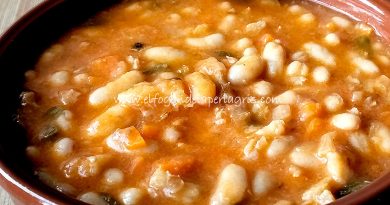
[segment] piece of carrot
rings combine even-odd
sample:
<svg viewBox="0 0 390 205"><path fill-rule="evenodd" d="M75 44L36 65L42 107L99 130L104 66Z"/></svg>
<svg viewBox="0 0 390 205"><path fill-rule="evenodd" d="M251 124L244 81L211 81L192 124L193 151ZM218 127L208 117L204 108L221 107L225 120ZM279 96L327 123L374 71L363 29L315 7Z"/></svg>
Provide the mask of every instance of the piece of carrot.
<svg viewBox="0 0 390 205"><path fill-rule="evenodd" d="M191 171L193 168L195 164L195 157L186 155L182 155L184 156L177 156L167 160L163 160L161 163L161 167L165 170L169 171L171 174L178 175L183 175Z"/></svg>
<svg viewBox="0 0 390 205"><path fill-rule="evenodd" d="M143 137L149 139L156 139L158 136L160 129L159 131L159 126L154 125L150 124L143 124L141 130L140 130Z"/></svg>
<svg viewBox="0 0 390 205"><path fill-rule="evenodd" d="M134 127L130 127L127 134L128 141L127 146L127 148L131 150L132 149L137 149L142 148L146 146L146 143L144 139L141 135L139 131Z"/></svg>
<svg viewBox="0 0 390 205"><path fill-rule="evenodd" d="M322 108L320 104L319 103L311 102L305 102L307 103L303 103L301 107L300 105L299 118L302 121L306 121L312 119L313 117L317 117L321 114L322 110Z"/></svg>

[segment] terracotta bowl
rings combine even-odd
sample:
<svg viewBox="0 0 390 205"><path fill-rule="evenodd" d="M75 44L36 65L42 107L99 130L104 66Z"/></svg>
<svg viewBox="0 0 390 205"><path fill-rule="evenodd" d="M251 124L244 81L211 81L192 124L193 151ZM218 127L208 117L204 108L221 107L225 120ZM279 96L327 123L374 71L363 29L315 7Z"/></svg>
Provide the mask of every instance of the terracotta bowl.
<svg viewBox="0 0 390 205"><path fill-rule="evenodd" d="M11 194L16 204L84 204L62 194L44 185L34 177L31 164L25 156L25 148L27 144L26 132L16 121L16 113L20 103L18 95L23 91L24 71L33 68L36 61L41 53L71 28L79 25L98 12L121 0L46 0L27 14L12 26L0 39L0 67L4 78L2 82L2 98L3 110L0 115L3 129L3 133L0 139L0 185ZM382 36L385 41L390 42L390 1L382 0L310 0L316 3L329 7L353 18L367 22L374 27L378 35ZM374 181L371 185L359 191L337 200L334 204L352 205L361 204L377 197L379 193L386 195L390 194L390 173ZM389 201L383 201L378 204L390 203Z"/></svg>

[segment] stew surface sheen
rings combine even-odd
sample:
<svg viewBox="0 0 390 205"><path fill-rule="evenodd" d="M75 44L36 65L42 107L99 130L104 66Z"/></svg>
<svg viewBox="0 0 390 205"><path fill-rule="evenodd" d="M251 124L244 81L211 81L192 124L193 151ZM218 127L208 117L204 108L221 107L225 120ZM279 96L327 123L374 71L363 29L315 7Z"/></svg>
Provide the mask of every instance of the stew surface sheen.
<svg viewBox="0 0 390 205"><path fill-rule="evenodd" d="M363 22L356 22L330 10L304 1L259 0L255 1L184 0L126 1L101 13L84 24L72 30L44 52L35 68L26 72L26 90L21 96L20 117L29 134L30 146L25 150L35 165L37 176L46 184L66 194L91 204L124 204L207 204L218 205L249 204L327 204L370 183L390 170L390 62L388 48L375 34L374 30Z"/></svg>

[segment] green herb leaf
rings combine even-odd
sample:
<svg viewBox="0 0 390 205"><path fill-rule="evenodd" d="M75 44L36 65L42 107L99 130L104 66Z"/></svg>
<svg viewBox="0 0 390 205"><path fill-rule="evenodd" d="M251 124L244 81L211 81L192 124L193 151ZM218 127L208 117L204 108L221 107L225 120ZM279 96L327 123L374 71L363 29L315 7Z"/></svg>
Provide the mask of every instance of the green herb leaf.
<svg viewBox="0 0 390 205"><path fill-rule="evenodd" d="M355 181L350 183L349 183L339 190L338 190L336 194L338 198L348 195L354 192L358 191L364 187L370 184L370 182L368 181Z"/></svg>
<svg viewBox="0 0 390 205"><path fill-rule="evenodd" d="M190 68L188 66L184 65L176 71L178 74L184 75L190 72Z"/></svg>
<svg viewBox="0 0 390 205"><path fill-rule="evenodd" d="M114 197L107 193L100 193L100 197L106 202L107 202L108 205L120 205L120 204Z"/></svg>
<svg viewBox="0 0 390 205"><path fill-rule="evenodd" d="M369 36L363 35L365 36L359 36L359 37L355 39L355 44L357 48L358 48L363 55L368 56L372 54L371 40Z"/></svg>
<svg viewBox="0 0 390 205"><path fill-rule="evenodd" d="M144 48L144 44L140 42L138 42L136 43L132 46L133 51L134 50L139 51Z"/></svg>
<svg viewBox="0 0 390 205"><path fill-rule="evenodd" d="M60 107L56 106L53 107L50 108L50 110L49 108L45 114L46 117L55 118L56 118L63 113L64 109Z"/></svg>
<svg viewBox="0 0 390 205"><path fill-rule="evenodd" d="M47 125L49 126L45 126L40 132L38 137L40 141L41 140L45 140L50 139L58 134L58 130L59 131L57 127L53 125Z"/></svg>
<svg viewBox="0 0 390 205"><path fill-rule="evenodd" d="M234 55L229 52L225 51L217 51L216 54L218 57L234 57Z"/></svg>
<svg viewBox="0 0 390 205"><path fill-rule="evenodd" d="M157 64L155 65L154 65L144 70L143 73L146 75L150 75L156 73L169 71L168 64Z"/></svg>

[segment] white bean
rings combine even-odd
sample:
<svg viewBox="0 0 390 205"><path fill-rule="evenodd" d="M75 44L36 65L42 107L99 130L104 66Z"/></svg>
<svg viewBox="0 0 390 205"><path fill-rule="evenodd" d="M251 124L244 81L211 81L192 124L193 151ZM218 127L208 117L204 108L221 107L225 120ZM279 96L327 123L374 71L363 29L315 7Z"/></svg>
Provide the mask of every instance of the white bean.
<svg viewBox="0 0 390 205"><path fill-rule="evenodd" d="M368 141L368 137L365 133L359 132L353 132L355 133L351 133L348 138L349 142L352 146L354 149L363 154L368 154L370 151L369 143Z"/></svg>
<svg viewBox="0 0 390 205"><path fill-rule="evenodd" d="M185 77L185 80L189 87L190 87L192 100L197 103L201 105L208 105L213 99L216 95L216 87L213 81L206 75L202 73L198 72L195 72L190 74Z"/></svg>
<svg viewBox="0 0 390 205"><path fill-rule="evenodd" d="M326 97L325 96L324 102L326 109L330 112L336 112L340 110L343 107L344 103L343 98L339 95L336 93L334 93L330 95Z"/></svg>
<svg viewBox="0 0 390 205"><path fill-rule="evenodd" d="M139 71L129 71L121 76L117 79L94 91L89 97L89 103L94 106L101 106L113 101L114 101L118 94L128 89L135 84L136 84L145 80L144 79L143 74Z"/></svg>
<svg viewBox="0 0 390 205"><path fill-rule="evenodd" d="M294 52L291 56L291 59L295 61L306 62L308 60L308 56L305 52L301 51L296 51L298 52Z"/></svg>
<svg viewBox="0 0 390 205"><path fill-rule="evenodd" d="M300 177L302 174L302 169L299 167L294 165L290 165L288 170L291 175L296 178L296 177Z"/></svg>
<svg viewBox="0 0 390 205"><path fill-rule="evenodd" d="M122 171L119 169L115 168L111 168L111 169L106 170L104 174L104 182L109 185L116 185L122 183L124 179L124 175Z"/></svg>
<svg viewBox="0 0 390 205"><path fill-rule="evenodd" d="M90 137L105 137L113 133L116 129L121 128L127 127L132 124L136 122L138 116L138 112L135 108L128 106L117 104L112 107L108 108L105 112L96 117L91 123L87 129L87 132Z"/></svg>
<svg viewBox="0 0 390 205"><path fill-rule="evenodd" d="M300 14L304 12L305 11L304 8L300 7L302 6L296 5L291 5L288 9L289 12L293 14Z"/></svg>
<svg viewBox="0 0 390 205"><path fill-rule="evenodd" d="M337 134L336 132L330 132L321 136L319 147L317 152L317 156L321 158L326 158L327 154L331 152L335 152L336 150L335 142L334 141Z"/></svg>
<svg viewBox="0 0 390 205"><path fill-rule="evenodd" d="M138 70L140 67L140 63L139 58L129 55L126 60L128 60L126 61L130 64L132 69L134 70Z"/></svg>
<svg viewBox="0 0 390 205"><path fill-rule="evenodd" d="M360 123L360 117L354 114L348 113L343 113L341 114L340 114L333 116L331 120L331 124L335 127L344 130L355 130L359 129Z"/></svg>
<svg viewBox="0 0 390 205"><path fill-rule="evenodd" d="M107 202L98 194L94 192L87 192L78 197L79 200L86 203L93 205L107 205Z"/></svg>
<svg viewBox="0 0 390 205"><path fill-rule="evenodd" d="M304 192L302 196L302 200L306 203L304 204L319 204L319 196L325 191L330 189L331 188L330 185L332 181L333 180L329 177L327 177L317 183ZM326 204L322 204L320 205L324 205Z"/></svg>
<svg viewBox="0 0 390 205"><path fill-rule="evenodd" d="M79 74L75 76L74 76L73 80L76 84L81 85L89 84L91 80L91 77L88 75L84 73L80 74Z"/></svg>
<svg viewBox="0 0 390 205"><path fill-rule="evenodd" d="M220 62L215 58L213 57L211 57L204 60L199 61L195 66L195 68L196 70L212 77L213 81L217 83L222 84L226 83L226 80L227 70L224 64Z"/></svg>
<svg viewBox="0 0 390 205"><path fill-rule="evenodd" d="M334 33L330 33L326 35L324 39L327 44L331 46L336 46L340 44L340 39L337 34Z"/></svg>
<svg viewBox="0 0 390 205"><path fill-rule="evenodd" d="M160 72L162 73L158 73L154 81L154 82L158 82L161 81L174 79L178 78L178 77L177 73L171 72Z"/></svg>
<svg viewBox="0 0 390 205"><path fill-rule="evenodd" d="M289 90L282 93L280 94L274 98L274 102L279 105L282 104L287 104L292 105L296 103L298 98L297 94L293 91Z"/></svg>
<svg viewBox="0 0 390 205"><path fill-rule="evenodd" d="M115 79L129 71L129 69L127 65L124 61L119 61L121 62L118 62L116 67L115 69L111 71L111 78Z"/></svg>
<svg viewBox="0 0 390 205"><path fill-rule="evenodd" d="M64 110L60 116L59 115L55 121L56 124L61 130L66 131L70 131L68 130L72 129L72 120L73 116L72 112L68 110Z"/></svg>
<svg viewBox="0 0 390 205"><path fill-rule="evenodd" d="M373 28L365 23L361 22L360 22L356 24L354 28L358 33L359 31L359 34L363 36L363 35L368 36L372 34L373 32Z"/></svg>
<svg viewBox="0 0 390 205"><path fill-rule="evenodd" d="M66 161L66 163L62 166L63 168L64 173L67 178L72 178L77 176L80 177L85 178L94 177L98 176L101 172L102 168L110 161L111 155L105 154L99 154L101 155L86 156L82 156L73 158L72 160Z"/></svg>
<svg viewBox="0 0 390 205"><path fill-rule="evenodd" d="M260 33L266 26L267 25L265 21L263 20L259 20L259 21L248 24L245 29L246 32L252 34L256 34L256 35Z"/></svg>
<svg viewBox="0 0 390 205"><path fill-rule="evenodd" d="M145 9L145 4L141 4L140 2L134 2L132 3L128 6L126 7L126 11L131 12L135 12L139 11L143 9Z"/></svg>
<svg viewBox="0 0 390 205"><path fill-rule="evenodd" d="M181 136L181 133L174 127L169 127L165 129L163 135L163 140L169 143L177 143Z"/></svg>
<svg viewBox="0 0 390 205"><path fill-rule="evenodd" d="M385 153L390 154L390 129L386 126L384 124L377 122L373 122L370 127L370 131L369 136L370 134L371 139L375 145L379 148L379 150Z"/></svg>
<svg viewBox="0 0 390 205"><path fill-rule="evenodd" d="M146 144L144 140L138 130L134 127L127 127L129 128L119 129L115 130L111 135L107 137L105 141L107 146L111 149L117 152L122 153L131 153L137 150L146 149L147 149Z"/></svg>
<svg viewBox="0 0 390 205"><path fill-rule="evenodd" d="M182 19L180 15L176 13L173 13L169 15L166 20L168 21L166 22L173 23L179 23L181 19Z"/></svg>
<svg viewBox="0 0 390 205"><path fill-rule="evenodd" d="M267 125L257 131L256 134L260 136L275 136L284 134L285 130L285 126L286 126L284 121L282 120L274 120Z"/></svg>
<svg viewBox="0 0 390 205"><path fill-rule="evenodd" d="M245 56L248 56L257 55L258 53L257 49L254 47L250 47L246 48L243 52L244 57Z"/></svg>
<svg viewBox="0 0 390 205"><path fill-rule="evenodd" d="M295 148L293 152L291 152L290 157L291 162L297 166L304 168L317 168L321 164L319 160L314 156L315 155L304 148L306 147L297 147L299 148Z"/></svg>
<svg viewBox="0 0 390 205"><path fill-rule="evenodd" d="M120 200L123 204L124 205L137 205L141 201L145 194L141 189L137 188L129 188L120 192L119 196Z"/></svg>
<svg viewBox="0 0 390 205"><path fill-rule="evenodd" d="M318 204L323 205L329 204L335 201L336 200L331 191L327 190L324 190L319 196L318 194L317 200L316 200Z"/></svg>
<svg viewBox="0 0 390 205"><path fill-rule="evenodd" d="M326 83L328 82L330 78L330 74L327 68L322 66L318 67L316 67L313 71L312 76L313 80L318 83Z"/></svg>
<svg viewBox="0 0 390 205"><path fill-rule="evenodd" d="M233 46L234 49L239 52L243 52L245 49L253 46L253 41L251 39L247 38L241 38L243 39L239 39Z"/></svg>
<svg viewBox="0 0 390 205"><path fill-rule="evenodd" d="M78 99L81 94L81 93L73 89L69 89L69 90L60 91L59 93L59 97L62 104L65 105L70 105L76 103Z"/></svg>
<svg viewBox="0 0 390 205"><path fill-rule="evenodd" d="M168 103L172 106L177 108L179 106L185 105L188 101L188 97L185 91L185 86L182 80L163 80L161 81L157 81L157 83L153 84L145 82L140 83L135 85L131 88L126 91L119 94L118 99L119 103L128 105L133 106L138 106L144 104L157 103L152 101L148 100L150 96L154 96L158 95L159 97L163 97L167 100L162 103Z"/></svg>
<svg viewBox="0 0 390 205"><path fill-rule="evenodd" d="M181 10L182 14L192 16L198 16L201 12L202 11L198 8L192 7L186 7Z"/></svg>
<svg viewBox="0 0 390 205"><path fill-rule="evenodd" d="M194 201L199 199L200 192L199 187L199 186L192 183L185 183L183 188L180 192L178 197L178 201L182 202L184 204L190 204L194 202Z"/></svg>
<svg viewBox="0 0 390 205"><path fill-rule="evenodd" d="M72 139L68 138L64 138L58 141L54 144L54 150L58 155L63 156L69 155L73 150L74 142Z"/></svg>
<svg viewBox="0 0 390 205"><path fill-rule="evenodd" d="M231 32L230 31L236 26L237 22L237 17L234 15L227 15L226 17L222 19L221 24L220 22L218 29L225 33Z"/></svg>
<svg viewBox="0 0 390 205"><path fill-rule="evenodd" d="M268 118L269 112L269 107L266 102L259 100L254 100L251 104L250 111L252 113L252 117L253 117L259 121L263 121ZM245 116L245 110L243 110L242 109L241 114L235 114L238 116L242 116L241 118ZM248 113L247 115L249 118L250 114L250 113Z"/></svg>
<svg viewBox="0 0 390 205"><path fill-rule="evenodd" d="M223 2L222 1L219 5L219 8L222 10L227 12L234 11L234 9L230 2L226 1Z"/></svg>
<svg viewBox="0 0 390 205"><path fill-rule="evenodd" d="M375 57L378 62L385 66L390 66L390 58L388 56L384 55L376 55Z"/></svg>
<svg viewBox="0 0 390 205"><path fill-rule="evenodd" d="M267 62L268 66L267 75L272 78L279 76L282 74L285 60L285 51L283 47L278 43L274 42L268 42L265 46L263 52L263 57Z"/></svg>
<svg viewBox="0 0 390 205"><path fill-rule="evenodd" d="M336 65L336 61L334 55L331 53L324 47L316 43L311 42L303 44L303 47L310 57L311 57L327 66L332 66L332 67Z"/></svg>
<svg viewBox="0 0 390 205"><path fill-rule="evenodd" d="M167 171L160 167L158 167L153 173L150 177L149 182L149 187L154 188L152 189L158 190L162 189L167 186L168 180L171 176L172 176L169 171Z"/></svg>
<svg viewBox="0 0 390 205"><path fill-rule="evenodd" d="M264 196L269 192L276 188L278 184L277 181L273 175L267 171L263 170L261 171L257 171L252 182L252 191L255 196L256 197L260 197Z"/></svg>
<svg viewBox="0 0 390 205"><path fill-rule="evenodd" d="M329 174L333 179L335 181L340 184L345 184L351 176L351 172L346 162L339 153L335 152L331 152L327 154L327 170Z"/></svg>
<svg viewBox="0 0 390 205"><path fill-rule="evenodd" d="M316 17L311 13L308 13L301 15L298 20L302 23L307 24L311 24L315 23L316 19Z"/></svg>
<svg viewBox="0 0 390 205"><path fill-rule="evenodd" d="M375 63L370 60L361 57L355 56L357 57L353 57L352 60L353 65L356 66L357 69L364 73L368 75L375 75L379 73L379 69Z"/></svg>
<svg viewBox="0 0 390 205"><path fill-rule="evenodd" d="M354 104L355 103L361 102L363 99L364 93L361 91L355 91L352 93L351 100Z"/></svg>
<svg viewBox="0 0 390 205"><path fill-rule="evenodd" d="M266 153L269 158L273 158L277 157L286 152L287 152L290 147L292 143L293 139L292 137L282 136L284 137L277 138L272 141Z"/></svg>
<svg viewBox="0 0 390 205"><path fill-rule="evenodd" d="M247 179L246 172L244 168L238 165L234 164L229 164L224 168L219 177L215 191L211 198L210 205L233 205L239 202L243 199L247 186Z"/></svg>
<svg viewBox="0 0 390 205"><path fill-rule="evenodd" d="M268 144L268 143L265 137L263 136L259 138L261 139L251 139L244 148L244 156L246 160L257 160L259 155L258 151L265 149L265 148Z"/></svg>
<svg viewBox="0 0 390 205"><path fill-rule="evenodd" d="M262 58L257 56L252 55L254 56L244 56L237 62L231 67L228 73L228 79L232 84L237 85L244 85L256 79L262 73L264 68L264 64Z"/></svg>
<svg viewBox="0 0 390 205"><path fill-rule="evenodd" d="M352 25L351 21L348 20L342 17L339 17L337 16L332 18L332 22L338 26L339 28L346 29L352 26Z"/></svg>
<svg viewBox="0 0 390 205"><path fill-rule="evenodd" d="M307 65L306 64L299 61L294 61L287 66L286 74L291 77L302 76L307 76L309 72L309 69Z"/></svg>
<svg viewBox="0 0 390 205"><path fill-rule="evenodd" d="M144 54L145 58L149 60L157 63L161 63L174 64L182 62L186 57L186 53L185 52L175 48L171 47L154 47L146 50L145 50Z"/></svg>
<svg viewBox="0 0 390 205"><path fill-rule="evenodd" d="M282 120L287 122L288 121L291 119L292 115L291 109L289 105L277 105L279 106L275 107L272 113L272 119L275 120Z"/></svg>
<svg viewBox="0 0 390 205"><path fill-rule="evenodd" d="M219 33L215 33L217 34L212 34L204 37L198 38L187 38L186 40L186 44L191 47L198 49L207 49L209 50L216 49L224 45L225 43L225 39L223 35Z"/></svg>
<svg viewBox="0 0 390 205"><path fill-rule="evenodd" d="M51 75L50 79L49 77L49 82L54 86L62 86L66 84L69 80L70 79L70 75L68 71L59 71Z"/></svg>
<svg viewBox="0 0 390 205"><path fill-rule="evenodd" d="M272 84L269 82L265 81L262 81L255 83L251 86L253 86L253 90L254 94L258 95L259 96L268 96L272 94L273 88Z"/></svg>

